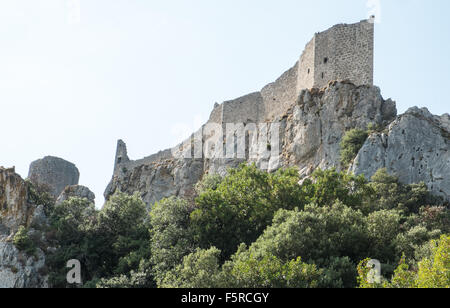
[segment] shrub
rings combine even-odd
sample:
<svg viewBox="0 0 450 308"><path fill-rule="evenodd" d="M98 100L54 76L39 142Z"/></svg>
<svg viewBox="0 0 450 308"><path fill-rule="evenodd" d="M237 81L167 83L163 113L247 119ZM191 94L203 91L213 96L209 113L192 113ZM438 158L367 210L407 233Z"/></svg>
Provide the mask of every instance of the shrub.
<svg viewBox="0 0 450 308"><path fill-rule="evenodd" d="M353 175L342 172L337 172L335 169L323 170L318 169L312 174L311 179L305 181L302 186L302 191L304 192L307 204L316 204L320 206L327 206L339 201L354 209L362 207L365 201L371 198L373 192L367 184L367 180L362 175L357 177Z"/></svg>
<svg viewBox="0 0 450 308"><path fill-rule="evenodd" d="M55 198L51 195L49 187L44 185L38 185L27 179L26 181L28 193L28 201L35 205L44 205L44 210L46 215L50 215L53 209L55 202Z"/></svg>
<svg viewBox="0 0 450 308"><path fill-rule="evenodd" d="M223 280L219 261L220 255L220 251L214 247L207 250L203 250L199 249L195 252L186 256L183 260L182 264L178 265L175 269L171 270L165 274L165 276L160 285L163 288L218 288L223 287Z"/></svg>
<svg viewBox="0 0 450 308"><path fill-rule="evenodd" d="M363 261L360 265L359 270L359 277L360 287L369 288L379 287L392 288L450 288L450 236L444 235L438 240L432 240L429 244L432 248L429 256L423 258L418 264L418 268L416 270L407 264L405 256L403 256L398 267L395 271L394 275L390 281L385 280L380 284L372 284L367 281L367 273L368 271L364 265L367 261Z"/></svg>
<svg viewBox="0 0 450 308"><path fill-rule="evenodd" d="M400 231L400 222L402 218L400 212L393 210L382 210L380 211L374 212L368 215L367 220L368 236L371 243L370 248L370 256L383 262L386 262L395 259L395 246L394 241L397 235Z"/></svg>
<svg viewBox="0 0 450 308"><path fill-rule="evenodd" d="M257 257L246 249L246 245L242 245L232 259L223 266L224 270L224 277L226 277L226 283L227 287L236 288L311 288L320 287L323 274L323 270L318 269L314 264L310 265L302 262L301 257L285 262L271 254Z"/></svg>
<svg viewBox="0 0 450 308"><path fill-rule="evenodd" d="M345 168L352 162L357 155L359 151L368 137L368 132L358 129L353 129L346 132L343 137L340 145L341 147L341 165Z"/></svg>
<svg viewBox="0 0 450 308"><path fill-rule="evenodd" d="M272 224L264 233L249 249L256 256L273 255L284 261L288 261L300 257L308 263L314 263L320 267L326 267L328 259L334 257L347 257L355 262L368 255L369 243L366 228L366 223L363 214L344 205L337 201L333 206L321 207L314 205L309 205L302 211L297 210L291 211L281 210L277 212Z"/></svg>
<svg viewBox="0 0 450 308"><path fill-rule="evenodd" d="M14 236L13 241L14 245L21 251L25 252L26 254L30 256L34 256L36 252L36 246L34 242L30 239L28 235L28 231L24 226L20 226L17 232Z"/></svg>
<svg viewBox="0 0 450 308"><path fill-rule="evenodd" d="M419 213L420 208L426 205L433 205L438 204L441 200L432 196L427 187L424 183L406 185L402 185L399 181L398 177L389 175L386 168L381 168L372 177L369 185L374 193L370 207L372 211L375 211L384 209L388 210L393 209L397 209L402 210L406 213Z"/></svg>

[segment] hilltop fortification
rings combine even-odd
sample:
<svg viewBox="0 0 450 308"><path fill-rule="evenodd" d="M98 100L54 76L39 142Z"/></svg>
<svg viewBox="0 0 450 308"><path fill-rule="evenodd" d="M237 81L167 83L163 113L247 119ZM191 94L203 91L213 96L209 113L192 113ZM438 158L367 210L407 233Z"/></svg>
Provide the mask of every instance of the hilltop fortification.
<svg viewBox="0 0 450 308"><path fill-rule="evenodd" d="M374 25L373 18L353 24L339 24L323 32L316 33L312 39L306 46L298 62L274 82L269 84L259 91L233 100L227 101L220 105L216 105L210 117L210 122L220 123L255 122L261 122L273 120L283 115L296 99L302 90L316 88L320 89L328 85L329 81L349 81L356 85L373 85L374 37Z"/></svg>
<svg viewBox="0 0 450 308"><path fill-rule="evenodd" d="M317 168L325 169L334 167L340 170L344 170L340 160L340 142L347 131L355 128L366 130L369 124L381 129L368 139L351 165L350 170L370 177L378 168L386 168L390 173L398 175L401 181L406 184L425 182L431 191L450 200L450 184L444 174L450 173L450 146L449 115L434 116L424 111L416 112L408 111L405 115L397 116L396 102L382 97L380 89L373 85L374 33L374 22L373 18L353 24L339 24L315 35L307 44L298 62L274 82L269 84L259 91L220 104L216 104L207 123L200 129L201 139L196 139L198 132L178 147L160 152L140 160L130 160L124 141L118 141L113 177L105 192L107 200L116 190L130 193L139 192L146 203L150 206L156 201L171 196L191 197L195 194L194 185L207 173L226 173L228 168L237 166L243 162L252 162L262 169L272 171L281 167L296 166L305 177ZM247 144L251 135L260 139L264 132L273 131L274 125L279 133L278 144L264 144L252 157L247 151L244 157L208 157L204 155L209 149L211 130L205 131L204 127L213 126L222 131L219 135L224 144L232 138L231 148L238 147L237 133L223 133L228 123L256 124L253 132L247 131ZM201 157L189 158L174 155L177 151L196 142L201 143L200 151ZM222 144L216 142L213 146L219 146L219 153ZM279 150L268 154L270 148Z"/></svg>

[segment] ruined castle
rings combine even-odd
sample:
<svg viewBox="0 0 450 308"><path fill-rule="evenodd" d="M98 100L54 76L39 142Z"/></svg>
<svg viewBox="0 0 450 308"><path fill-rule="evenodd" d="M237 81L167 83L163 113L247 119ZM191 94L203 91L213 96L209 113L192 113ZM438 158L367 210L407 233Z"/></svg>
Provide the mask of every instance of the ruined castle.
<svg viewBox="0 0 450 308"><path fill-rule="evenodd" d="M374 25L373 18L354 24L340 24L320 33L316 33L295 65L274 82L267 85L262 90L239 98L215 105L208 122L211 126L222 127L226 123L233 123L278 125L279 138L276 157L265 155L267 143L256 157L237 158L207 157L189 159L173 155L178 146L138 160L129 159L125 142L118 140L113 176L104 194L107 200L118 191L129 194L138 193L149 208L164 198L174 196L191 199L196 196L195 185L208 174L222 174L244 162L254 163L259 168L270 171L283 167L297 167L301 176L305 178L318 168L323 169L334 168L370 178L379 168L384 168L405 184L424 182L432 193L450 202L450 114L433 115L425 108L412 107L402 115L397 115L396 103L390 99L384 99L379 88L373 85ZM40 205L31 196L30 186L13 169L0 168L0 287L48 287L46 253L54 249L46 238L49 222L44 205ZM95 196L87 187L78 185L80 173L74 164L55 157L46 157L31 163L29 178L36 186L48 188L57 205L71 197L84 198L93 203ZM340 143L344 135L351 129L367 130L369 123L380 129L371 133L349 165L343 166L340 159ZM24 263L24 254L16 248L12 241L16 231L23 225L34 229L27 234L41 241L35 255L30 257ZM275 158L281 163L277 167L271 168L271 158ZM204 142L199 151L207 152ZM203 141L207 140L210 136L202 134ZM187 140L187 144L194 143L192 138ZM255 133L261 137L260 130Z"/></svg>
<svg viewBox="0 0 450 308"><path fill-rule="evenodd" d="M295 65L274 82L269 84L259 91L215 105L206 126L224 127L228 123L258 124L279 125L279 154L266 156L267 152L264 148L255 157L243 159L211 158L183 159L174 155L174 148L137 160L128 158L126 144L122 141L118 142L112 179L105 192L106 200L117 191L132 193L138 191L149 206L163 198L172 196L191 197L195 195L194 186L206 174L217 173L222 174L244 162L252 162L262 169L272 171L280 167L296 166L301 175L306 177L317 168L326 169L336 167L339 171L345 168L340 161L340 142L346 131L356 128L366 130L369 124L385 128L384 132L371 134L349 169L356 174L363 174L369 179L379 168L387 168L388 172L397 175L401 182L408 184L424 181L435 194L450 199L450 179L442 174L450 174L450 118L448 114L439 117L432 115L425 109L412 108L402 115L398 116L395 102L390 99L384 99L379 88L373 85L374 33L374 17L354 24L339 24L323 32L316 33ZM207 151L208 134L203 134L203 154ZM195 143L195 137L185 141L182 145ZM228 140L234 136L226 134L222 140Z"/></svg>
<svg viewBox="0 0 450 308"><path fill-rule="evenodd" d="M289 70L282 75L279 79L263 88L260 92L256 92L224 103L220 105L216 105L211 115L210 122L221 123L235 123L262 122L274 120L278 116L284 115L292 102L296 100L303 89L321 88L327 85L331 81L349 81L356 85L373 85L374 35L374 16L369 19L353 24L338 24L323 32L316 33L312 39L306 46L298 62Z"/></svg>

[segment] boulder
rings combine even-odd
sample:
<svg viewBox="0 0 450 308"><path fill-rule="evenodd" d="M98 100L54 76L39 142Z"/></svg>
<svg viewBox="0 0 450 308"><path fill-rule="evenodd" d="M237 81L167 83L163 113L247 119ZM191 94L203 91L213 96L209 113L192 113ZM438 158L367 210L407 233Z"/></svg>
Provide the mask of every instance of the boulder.
<svg viewBox="0 0 450 308"><path fill-rule="evenodd" d="M28 178L37 185L46 187L52 195L56 198L59 196L66 186L77 185L78 183L80 174L77 168L74 164L60 158L48 156L41 159L34 161L30 166Z"/></svg>
<svg viewBox="0 0 450 308"><path fill-rule="evenodd" d="M95 200L95 194L88 188L84 186L78 185L74 185L72 186L67 186L60 195L57 199L56 204L60 204L65 201L72 197L82 198L86 199L90 202L93 203Z"/></svg>

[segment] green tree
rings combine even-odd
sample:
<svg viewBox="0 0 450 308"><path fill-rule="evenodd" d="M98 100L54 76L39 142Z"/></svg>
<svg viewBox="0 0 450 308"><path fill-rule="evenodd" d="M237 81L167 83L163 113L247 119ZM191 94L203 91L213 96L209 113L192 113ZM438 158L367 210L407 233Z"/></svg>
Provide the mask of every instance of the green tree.
<svg viewBox="0 0 450 308"><path fill-rule="evenodd" d="M182 264L178 265L174 269L167 272L160 284L160 287L165 288L217 288L224 287L223 283L224 279L223 279L219 261L220 255L220 251L214 247L207 250L203 250L199 249L195 252L184 257Z"/></svg>
<svg viewBox="0 0 450 308"><path fill-rule="evenodd" d="M105 269L105 276L127 274L138 269L142 260L150 258L151 254L150 249L150 230L149 219L145 204L137 193L131 196L123 193L118 193L111 197L109 201L105 203L98 216L98 228L96 233L103 239L103 248L102 254L103 264L108 265Z"/></svg>
<svg viewBox="0 0 450 308"><path fill-rule="evenodd" d="M450 236L443 235L439 241L432 241L432 245L436 246L432 254L429 258L425 258L420 262L416 282L416 286L419 288L450 288Z"/></svg>
<svg viewBox="0 0 450 308"><path fill-rule="evenodd" d="M260 170L254 165L243 165L236 169L230 169L228 174L214 189L210 188L200 194L196 200L196 208L191 215L191 224L195 239L201 248L207 249L213 246L218 247L222 252L222 261L226 259L233 254L241 243L249 244L256 240L266 227L271 223L274 213L281 208L292 209L297 206L304 206L303 192L298 184L300 180L297 169L290 169L280 170L273 174Z"/></svg>
<svg viewBox="0 0 450 308"><path fill-rule="evenodd" d="M425 206L420 209L419 214L417 218L416 224L420 224L424 226L429 230L440 230L446 234L450 233L450 211L448 207L442 206Z"/></svg>
<svg viewBox="0 0 450 308"><path fill-rule="evenodd" d="M430 231L425 227L421 225L416 225L410 229L405 232L399 233L396 237L394 241L395 252L397 253L397 256L401 256L403 254L408 258L413 258L417 249L418 249L427 242L433 239L439 238L442 234L440 230L436 230Z"/></svg>
<svg viewBox="0 0 450 308"><path fill-rule="evenodd" d="M195 185L195 190L198 196L205 192L209 190L216 190L218 186L219 186L223 179L224 178L220 175L215 173L216 174L211 174L205 175L203 179Z"/></svg>
<svg viewBox="0 0 450 308"><path fill-rule="evenodd" d="M50 188L46 185L33 183L31 180L27 179L26 182L28 194L28 202L35 205L44 205L44 210L47 215L50 215L53 210L55 203L55 199L50 192Z"/></svg>
<svg viewBox="0 0 450 308"><path fill-rule="evenodd" d="M190 230L190 215L195 208L190 203L184 200L171 197L171 198L162 200L154 205L150 213L151 233L152 234L151 241L152 255L151 259L153 266L153 273L159 286L162 282L166 273L182 262L183 257L195 251L195 247L192 234Z"/></svg>
<svg viewBox="0 0 450 308"><path fill-rule="evenodd" d="M226 283L227 287L238 288L309 288L320 287L323 274L323 270L319 270L314 264L310 265L302 262L300 256L296 259L285 262L275 256L270 254L258 257L249 252L244 244L243 244L232 258L232 260L225 263L223 267L224 277L226 277Z"/></svg>
<svg viewBox="0 0 450 308"><path fill-rule="evenodd" d="M97 211L92 203L86 199L72 198L55 207L51 217L51 222L53 233L52 240L58 245L58 249L47 257L50 270L50 281L54 287L66 287L66 261L73 259L78 259L82 265L82 273L84 286L95 286L99 280L123 275L129 276L131 272L138 270L142 260L150 258L150 236L147 215L145 205L138 195L130 196L120 193L113 196L105 205L101 211Z"/></svg>
<svg viewBox="0 0 450 308"><path fill-rule="evenodd" d="M306 201L309 204L313 203L322 206L326 206L332 204L337 201L339 201L353 208L361 208L363 203L367 200L370 200L373 193L364 176L357 176L341 172L337 172L335 168L327 170L322 170L318 169L312 174L311 178L303 182L302 189L305 195Z"/></svg>
<svg viewBox="0 0 450 308"><path fill-rule="evenodd" d="M379 170L373 175L369 184L374 193L369 206L372 211L375 211L384 209L388 210L393 209L397 209L402 210L406 213L418 213L420 208L426 205L432 205L437 204L442 201L431 195L427 187L424 183L417 184L403 185L399 183L398 177L389 175L386 168L384 168Z"/></svg>
<svg viewBox="0 0 450 308"><path fill-rule="evenodd" d="M401 229L401 224L402 216L397 210L382 210L380 211L374 212L368 215L366 220L367 222L367 230L370 243L370 256L383 262L388 262L395 259L395 240Z"/></svg>
<svg viewBox="0 0 450 308"><path fill-rule="evenodd" d="M352 261L360 260L362 256L367 255L369 242L367 235L365 218L362 213L346 206L337 201L333 206L320 207L316 205L307 205L303 211L296 210L292 211L280 210L275 216L273 223L255 243L250 247L250 251L264 255L269 254L275 255L285 261L300 257L308 263L316 261L317 265L322 266L324 261L331 257L339 257L348 256Z"/></svg>
<svg viewBox="0 0 450 308"><path fill-rule="evenodd" d="M55 287L67 287L66 276L67 273L66 264L68 260L75 259L79 260L83 266L82 271L83 281L88 281L99 274L101 270L101 252L99 251L102 246L96 246L97 241L101 244L102 240L95 236L95 230L97 222L98 214L93 204L86 199L74 198L70 199L55 207L50 217L51 227L51 233L48 238L59 248L55 252L51 253L47 256L47 262L50 272L50 283Z"/></svg>

